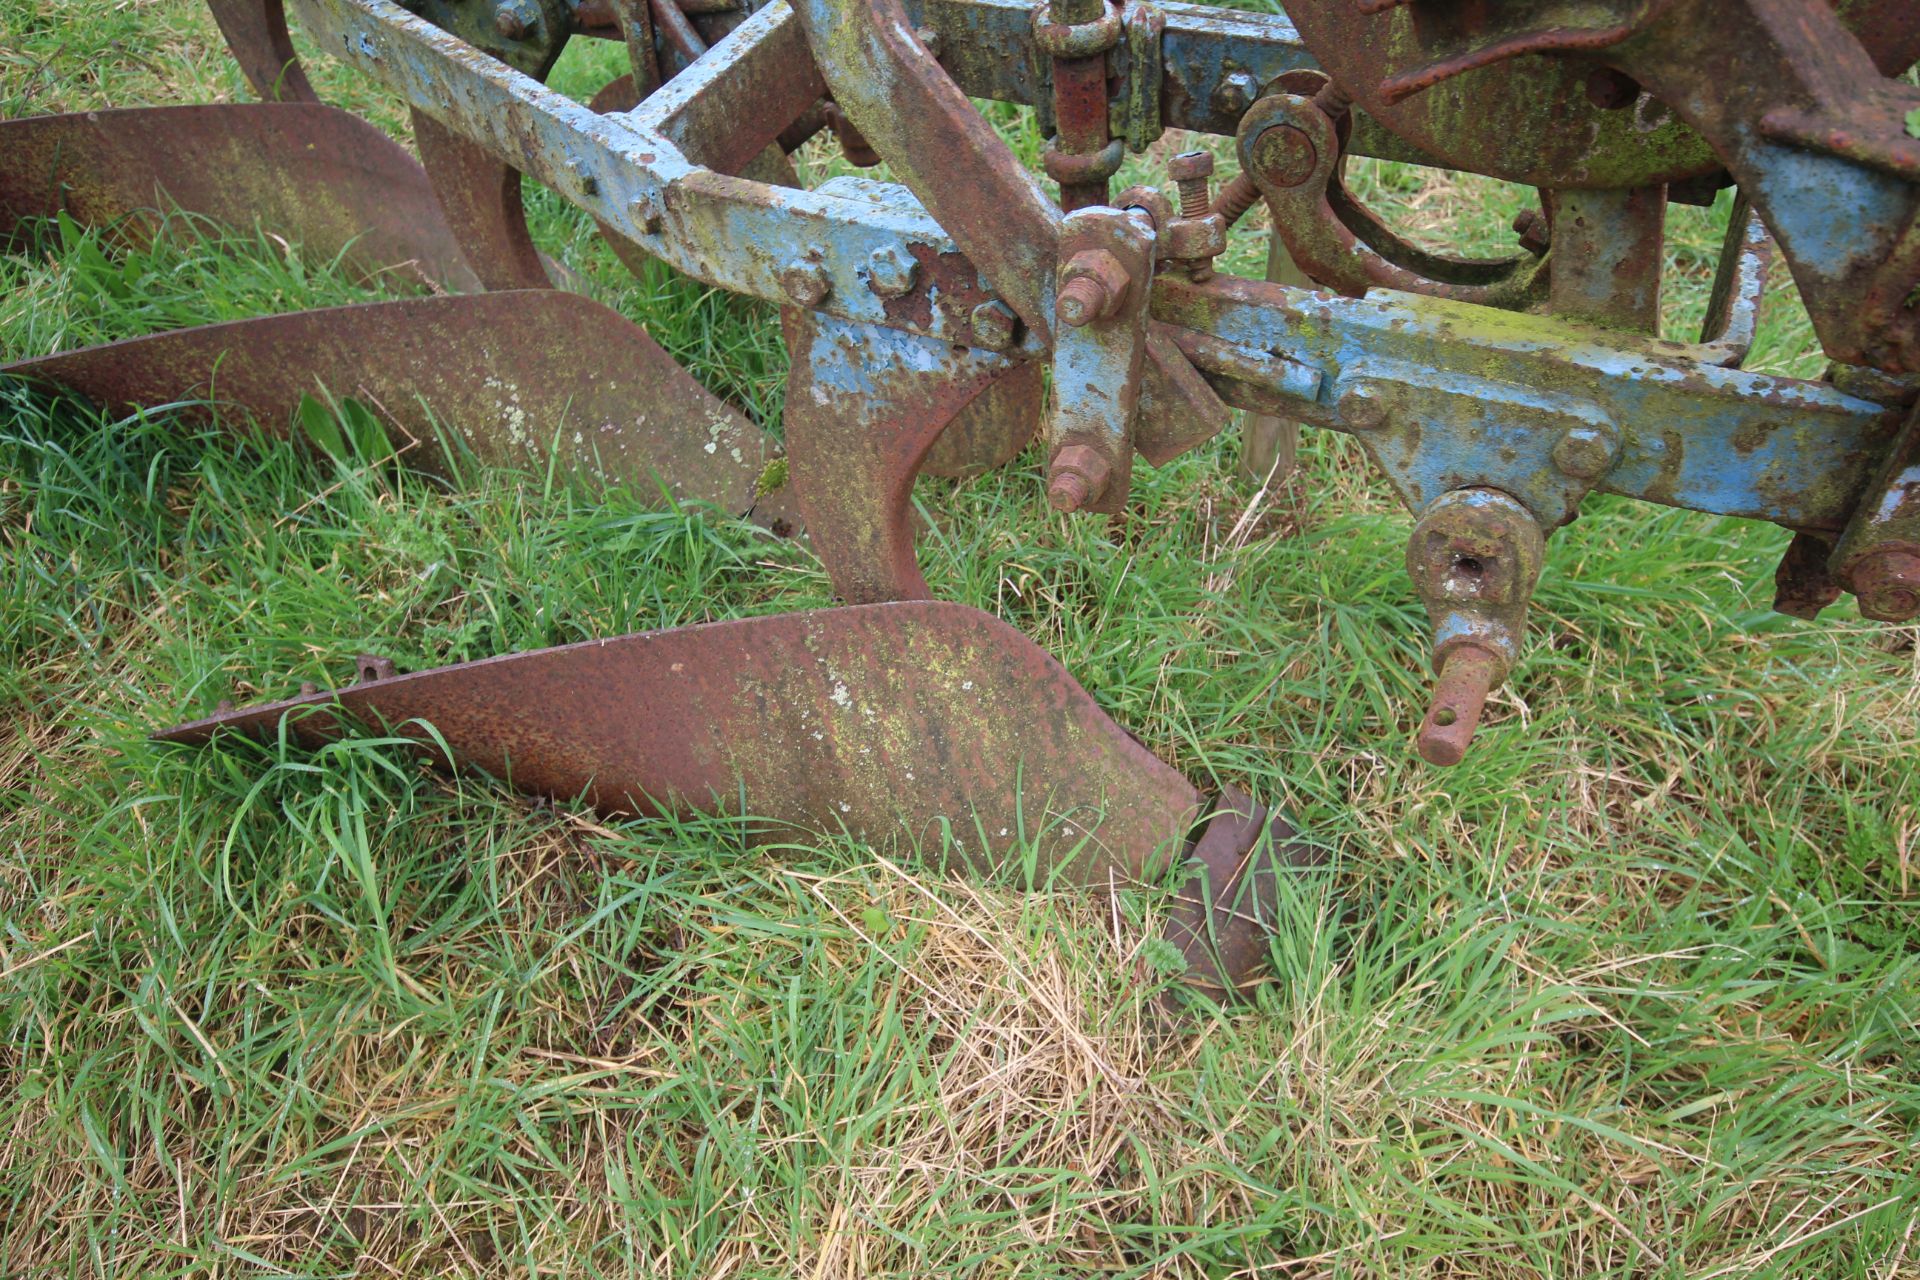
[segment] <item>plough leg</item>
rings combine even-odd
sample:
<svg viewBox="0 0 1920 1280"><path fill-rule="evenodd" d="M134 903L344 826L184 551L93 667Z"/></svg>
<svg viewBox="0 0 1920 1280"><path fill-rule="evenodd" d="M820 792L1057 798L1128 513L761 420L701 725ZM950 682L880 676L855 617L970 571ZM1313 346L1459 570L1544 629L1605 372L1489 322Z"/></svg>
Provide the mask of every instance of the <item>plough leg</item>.
<svg viewBox="0 0 1920 1280"><path fill-rule="evenodd" d="M521 192L521 174L469 140L444 128L437 120L416 108L412 112L412 124L421 162L448 225L482 287L489 290L550 288L549 274L528 232Z"/></svg>
<svg viewBox="0 0 1920 1280"><path fill-rule="evenodd" d="M784 420L793 491L810 535L842 598L855 604L926 598L930 593L915 556L911 500L914 481L939 436L963 409L1000 377L1019 376L1013 360L978 349L959 349L903 332L845 321L818 313L791 309L784 313L791 362Z"/></svg>

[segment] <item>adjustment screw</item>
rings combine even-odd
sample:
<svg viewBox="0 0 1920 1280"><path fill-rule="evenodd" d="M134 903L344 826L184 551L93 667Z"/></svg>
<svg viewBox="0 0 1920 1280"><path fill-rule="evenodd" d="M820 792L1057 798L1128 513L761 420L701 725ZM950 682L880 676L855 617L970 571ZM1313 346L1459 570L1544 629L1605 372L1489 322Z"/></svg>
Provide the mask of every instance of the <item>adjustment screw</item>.
<svg viewBox="0 0 1920 1280"><path fill-rule="evenodd" d="M1013 344L1016 316L1004 303L994 300L978 304L970 313L970 325L973 331L975 345L987 350L1002 351Z"/></svg>
<svg viewBox="0 0 1920 1280"><path fill-rule="evenodd" d="M1196 150L1178 154L1169 161L1168 172L1176 183L1180 199L1180 213L1183 218L1200 218L1207 213L1211 204L1210 180L1214 167L1214 159L1209 151Z"/></svg>
<svg viewBox="0 0 1920 1280"><path fill-rule="evenodd" d="M1282 123L1263 130L1255 139L1250 150L1250 158L1260 175L1276 186L1290 188L1302 185L1312 177L1318 162L1317 150L1310 134L1296 126Z"/></svg>
<svg viewBox="0 0 1920 1280"><path fill-rule="evenodd" d="M779 281L788 298L800 307L811 308L818 306L830 294L831 282L825 268L818 263L802 259L791 263L780 272Z"/></svg>
<svg viewBox="0 0 1920 1280"><path fill-rule="evenodd" d="M1337 407L1344 423L1354 431L1369 432L1385 426L1388 419L1388 408L1379 388L1369 383L1361 383L1345 389L1338 398Z"/></svg>
<svg viewBox="0 0 1920 1280"><path fill-rule="evenodd" d="M1552 448L1552 461L1563 474L1578 480L1594 481L1607 473L1613 463L1618 443L1611 433L1599 427L1577 426L1567 430Z"/></svg>
<svg viewBox="0 0 1920 1280"><path fill-rule="evenodd" d="M497 8L495 12L495 30L504 38L517 41L526 38L535 28L538 22L538 11L525 0L510 0Z"/></svg>
<svg viewBox="0 0 1920 1280"><path fill-rule="evenodd" d="M871 290L880 297L891 298L905 295L913 289L918 272L918 263L910 253L896 245L883 245L872 252L869 259L869 281Z"/></svg>

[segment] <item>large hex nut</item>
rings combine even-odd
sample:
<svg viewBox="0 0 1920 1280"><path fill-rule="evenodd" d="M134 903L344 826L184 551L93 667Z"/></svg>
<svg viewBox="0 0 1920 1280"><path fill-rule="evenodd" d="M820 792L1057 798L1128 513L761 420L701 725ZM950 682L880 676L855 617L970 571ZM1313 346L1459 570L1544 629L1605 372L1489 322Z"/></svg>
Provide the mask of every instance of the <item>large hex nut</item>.
<svg viewBox="0 0 1920 1280"><path fill-rule="evenodd" d="M1132 283L1125 267L1111 251L1097 248L1076 252L1062 268L1055 312L1063 323L1077 328L1106 318L1120 310Z"/></svg>
<svg viewBox="0 0 1920 1280"><path fill-rule="evenodd" d="M1054 508L1064 513L1071 513L1100 500L1111 481L1111 467L1106 458L1088 445L1065 445L1055 453L1049 464L1048 499Z"/></svg>
<svg viewBox="0 0 1920 1280"><path fill-rule="evenodd" d="M1920 615L1920 549L1895 546L1874 551L1860 558L1852 569L1851 584L1863 616L1873 620L1897 623L1907 622Z"/></svg>
<svg viewBox="0 0 1920 1280"><path fill-rule="evenodd" d="M1407 549L1407 568L1418 592L1429 604L1507 606L1528 600L1540 573L1545 543L1539 526L1521 503L1493 489L1454 490L1433 503L1417 523Z"/></svg>
<svg viewBox="0 0 1920 1280"><path fill-rule="evenodd" d="M1177 261L1210 261L1226 249L1226 229L1224 219L1220 214L1209 214L1198 218L1176 217L1164 231L1165 257Z"/></svg>
<svg viewBox="0 0 1920 1280"><path fill-rule="evenodd" d="M897 245L887 244L875 249L870 256L868 266L869 286L876 295L886 299L904 296L913 289L918 276L918 262L909 251Z"/></svg>

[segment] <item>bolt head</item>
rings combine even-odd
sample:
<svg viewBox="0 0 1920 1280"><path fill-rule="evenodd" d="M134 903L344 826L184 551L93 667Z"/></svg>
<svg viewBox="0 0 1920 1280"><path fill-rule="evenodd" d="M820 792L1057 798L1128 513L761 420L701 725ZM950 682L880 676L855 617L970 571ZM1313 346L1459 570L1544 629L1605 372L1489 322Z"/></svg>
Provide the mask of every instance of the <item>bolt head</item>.
<svg viewBox="0 0 1920 1280"><path fill-rule="evenodd" d="M869 287L878 297L889 298L903 296L913 289L919 269L918 261L903 246L883 245L872 252L869 261Z"/></svg>
<svg viewBox="0 0 1920 1280"><path fill-rule="evenodd" d="M1252 73L1243 70L1231 72L1224 76L1214 95L1214 106L1223 113L1237 117L1245 111L1259 95L1260 83Z"/></svg>
<svg viewBox="0 0 1920 1280"><path fill-rule="evenodd" d="M808 308L816 307L827 297L831 287L830 279L824 267L818 263L803 259L791 263L780 272L779 281L788 298L797 305Z"/></svg>
<svg viewBox="0 0 1920 1280"><path fill-rule="evenodd" d="M1523 248L1536 255L1543 255L1550 246L1551 230L1547 220L1539 210L1534 208L1524 208L1514 218L1512 228L1517 235Z"/></svg>
<svg viewBox="0 0 1920 1280"><path fill-rule="evenodd" d="M1050 460L1048 470L1048 501L1055 509L1065 513L1071 513L1099 500L1106 490L1111 479L1111 467L1106 458L1094 449L1084 445L1067 445L1056 451Z"/></svg>
<svg viewBox="0 0 1920 1280"><path fill-rule="evenodd" d="M1862 616L1872 620L1895 623L1908 622L1920 615L1920 551L1889 546L1861 558L1852 569L1850 579Z"/></svg>
<svg viewBox="0 0 1920 1280"><path fill-rule="evenodd" d="M1006 350L1013 343L1016 325L1016 315L1003 303L996 300L979 303L969 314L975 345L987 350L996 351Z"/></svg>
<svg viewBox="0 0 1920 1280"><path fill-rule="evenodd" d="M530 34L538 20L538 13L529 5L518 1L500 5L495 11L495 30L503 37L510 40L522 40Z"/></svg>
<svg viewBox="0 0 1920 1280"><path fill-rule="evenodd" d="M1169 176L1176 182L1210 178L1214 169L1214 159L1211 153L1205 150L1194 150L1175 155L1168 163Z"/></svg>
<svg viewBox="0 0 1920 1280"><path fill-rule="evenodd" d="M582 158L575 157L568 160L567 168L579 190L587 196L597 195L599 190L599 181Z"/></svg>
<svg viewBox="0 0 1920 1280"><path fill-rule="evenodd" d="M1599 480L1611 467L1617 454L1618 440L1613 433L1596 426L1577 426L1567 430L1553 447L1552 458L1556 467L1570 478L1586 481Z"/></svg>
<svg viewBox="0 0 1920 1280"><path fill-rule="evenodd" d="M1250 160L1260 176L1273 185L1284 188L1296 187L1305 183L1313 176L1319 161L1317 149L1311 136L1304 130L1291 124L1277 123L1262 131L1254 140L1249 152Z"/></svg>
<svg viewBox="0 0 1920 1280"><path fill-rule="evenodd" d="M1338 398L1337 407L1343 421L1352 431L1369 432L1385 427L1389 419L1389 408L1379 387L1367 383L1360 383L1344 390Z"/></svg>

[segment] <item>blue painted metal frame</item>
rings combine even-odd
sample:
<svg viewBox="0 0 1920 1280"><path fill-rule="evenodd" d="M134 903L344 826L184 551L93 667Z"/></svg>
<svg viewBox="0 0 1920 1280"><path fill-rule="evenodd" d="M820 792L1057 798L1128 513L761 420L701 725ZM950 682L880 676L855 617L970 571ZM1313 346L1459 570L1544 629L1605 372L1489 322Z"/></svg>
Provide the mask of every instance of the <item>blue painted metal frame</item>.
<svg viewBox="0 0 1920 1280"><path fill-rule="evenodd" d="M636 111L600 117L406 12L390 0L291 0L321 44L693 277L731 291L790 304L781 271L798 258L816 264L828 290L812 306L839 319L1029 358L1046 356L1047 339L1029 327L1010 343L974 330L981 303L999 296L938 224L906 199L878 202L763 185L721 172L708 162L744 148L714 135L740 123L728 102L751 101L755 139L776 132L813 102L818 82L762 69L809 57L798 19L784 0L770 2ZM1515 402L1558 413L1569 400L1591 406L1620 429L1618 461L1596 488L1652 501L1819 530L1840 530L1898 426L1898 413L1830 386L1717 367L1718 351L1383 290L1357 300L1216 274L1202 285L1165 273L1155 279L1150 311L1228 404L1332 429L1351 429L1334 404L1341 378L1357 365L1410 370L1410 382L1465 375L1499 384ZM1236 70L1263 75L1309 62L1285 21L1168 5L1167 74L1191 76L1189 93L1169 95L1169 123L1230 130L1235 112L1207 105ZM961 40L1029 20L1027 6L1007 0L921 0L919 15ZM1440 417L1428 424L1424 447L1437 450L1450 476L1471 476L1486 441ZM1015 97L1031 89L1017 71L988 75L993 59L960 59L952 70L962 89ZM867 285L875 254L909 257L923 266L910 296L884 298ZM1043 299L1051 283L1040 278L1028 287Z"/></svg>

